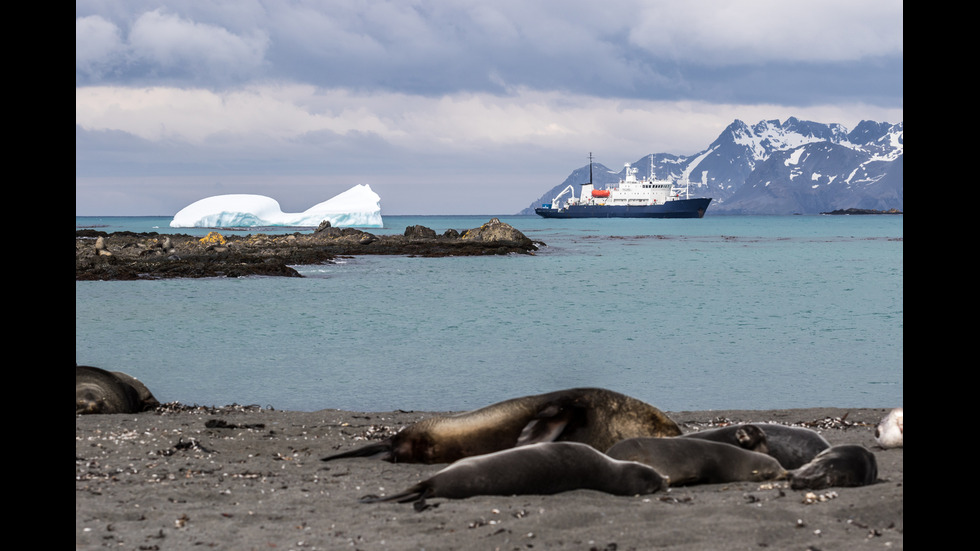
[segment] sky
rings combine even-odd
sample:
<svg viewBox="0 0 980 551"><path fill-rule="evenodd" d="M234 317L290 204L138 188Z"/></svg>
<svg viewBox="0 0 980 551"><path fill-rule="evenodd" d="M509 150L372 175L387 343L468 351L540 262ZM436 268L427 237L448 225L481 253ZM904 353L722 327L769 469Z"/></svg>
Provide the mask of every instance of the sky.
<svg viewBox="0 0 980 551"><path fill-rule="evenodd" d="M736 118L748 124L792 117L853 128L862 120L903 123L903 2L899 0L817 0L799 3L782 0L545 0L174 0L170 1L76 0L76 216L170 216L197 199L240 192L272 197L285 212L301 212L360 183L380 194L382 215L513 214L530 205L593 157L614 170L651 153L694 154L703 150Z"/></svg>

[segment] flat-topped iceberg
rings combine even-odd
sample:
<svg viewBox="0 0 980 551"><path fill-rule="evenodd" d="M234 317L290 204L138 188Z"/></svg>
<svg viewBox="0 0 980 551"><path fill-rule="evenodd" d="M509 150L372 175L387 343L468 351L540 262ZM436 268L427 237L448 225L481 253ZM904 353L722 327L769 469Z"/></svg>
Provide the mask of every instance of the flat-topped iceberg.
<svg viewBox="0 0 980 551"><path fill-rule="evenodd" d="M283 213L277 200L262 195L240 194L218 195L199 200L180 210L170 223L170 227L206 227L305 226L317 227L325 219L334 227L384 227L380 211L380 198L367 184L353 186L354 187L301 213Z"/></svg>

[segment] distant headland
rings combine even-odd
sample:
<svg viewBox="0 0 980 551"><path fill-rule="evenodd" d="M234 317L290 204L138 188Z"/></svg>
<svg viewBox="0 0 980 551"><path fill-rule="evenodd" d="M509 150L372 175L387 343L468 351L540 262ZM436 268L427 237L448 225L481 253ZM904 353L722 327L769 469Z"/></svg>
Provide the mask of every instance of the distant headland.
<svg viewBox="0 0 980 551"><path fill-rule="evenodd" d="M832 215L863 215L886 214L903 214L903 212L894 208L886 210L865 209L851 208L846 209L839 209L828 212L822 212L819 214Z"/></svg>

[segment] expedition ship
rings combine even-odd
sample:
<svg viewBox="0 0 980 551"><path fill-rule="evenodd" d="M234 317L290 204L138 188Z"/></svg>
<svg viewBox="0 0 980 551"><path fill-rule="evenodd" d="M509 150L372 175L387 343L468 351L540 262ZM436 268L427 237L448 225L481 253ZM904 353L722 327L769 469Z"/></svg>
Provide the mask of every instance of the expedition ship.
<svg viewBox="0 0 980 551"><path fill-rule="evenodd" d="M712 198L681 198L679 190L675 190L672 182L668 180L636 179L637 170L626 163L626 174L616 187L605 189L595 189L592 182L592 163L590 158L590 177L588 183L582 184L580 197L575 198L573 185L569 185L556 196L550 204L545 204L535 209L535 213L546 218L702 218ZM573 191L568 200L561 204L559 199L569 191Z"/></svg>

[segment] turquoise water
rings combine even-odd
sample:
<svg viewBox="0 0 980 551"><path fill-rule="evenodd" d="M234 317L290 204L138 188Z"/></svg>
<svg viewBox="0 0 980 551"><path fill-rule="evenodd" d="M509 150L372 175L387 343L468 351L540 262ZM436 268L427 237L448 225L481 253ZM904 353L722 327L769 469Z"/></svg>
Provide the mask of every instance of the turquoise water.
<svg viewBox="0 0 980 551"><path fill-rule="evenodd" d="M903 405L903 216L713 216L697 220L547 220L536 217L499 216L532 238L548 244L536 254L481 258L354 257L335 264L297 267L307 278L260 278L76 283L76 362L129 372L145 382L160 400L204 405L251 404L301 411L335 408L364 411L470 409L512 397L578 386L600 386L630 394L667 410L750 409L812 407L895 407ZM367 230L376 233L402 233L407 225L421 224L436 230L474 228L491 217L385 216L385 228ZM208 230L169 229L169 217L113 218L76 218L76 227L203 234Z"/></svg>

